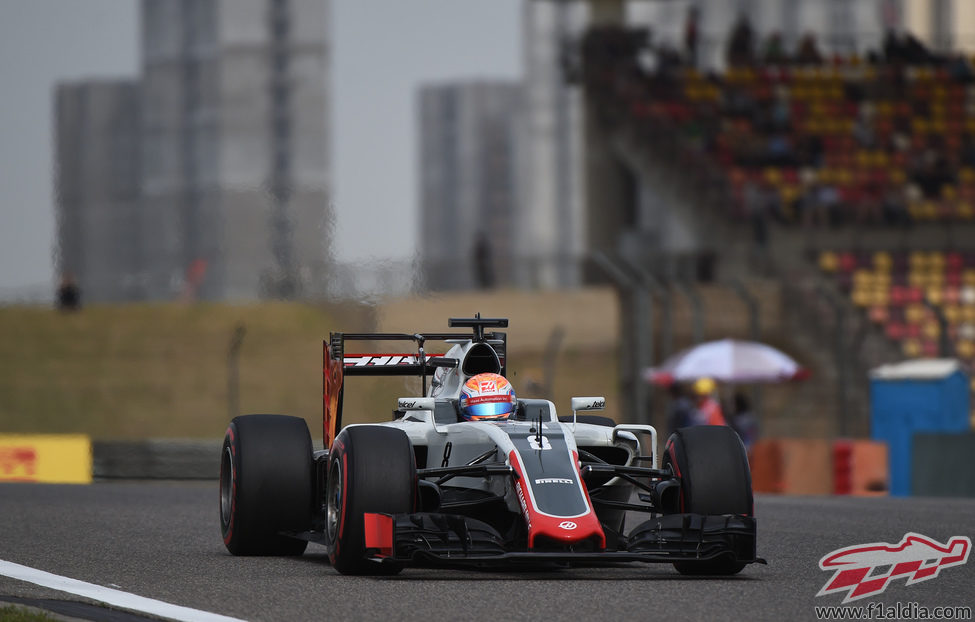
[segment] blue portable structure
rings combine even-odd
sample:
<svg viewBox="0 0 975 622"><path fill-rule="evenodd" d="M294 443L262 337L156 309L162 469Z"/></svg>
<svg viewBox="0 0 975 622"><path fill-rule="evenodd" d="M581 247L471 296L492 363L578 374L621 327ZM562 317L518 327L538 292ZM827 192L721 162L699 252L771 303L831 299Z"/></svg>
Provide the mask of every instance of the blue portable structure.
<svg viewBox="0 0 975 622"><path fill-rule="evenodd" d="M903 496L911 494L912 448L914 434L920 432L968 432L969 426L970 391L968 378L961 364L956 359L915 359L892 365L885 365L872 370L870 374L871 416L871 435L873 439L887 441L889 449L890 494Z"/></svg>

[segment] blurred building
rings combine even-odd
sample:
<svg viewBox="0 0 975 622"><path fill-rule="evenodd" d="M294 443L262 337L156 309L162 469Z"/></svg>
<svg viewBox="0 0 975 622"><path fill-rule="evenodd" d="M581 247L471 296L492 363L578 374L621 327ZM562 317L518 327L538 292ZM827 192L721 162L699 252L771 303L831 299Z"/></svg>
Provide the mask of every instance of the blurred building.
<svg viewBox="0 0 975 622"><path fill-rule="evenodd" d="M420 231L419 252L425 287L438 290L460 289L510 284L519 196L519 125L522 91L518 84L510 82L472 82L421 87L419 93Z"/></svg>
<svg viewBox="0 0 975 622"><path fill-rule="evenodd" d="M139 196L137 217L128 222L128 233L112 234L103 245L84 246L80 265L112 263L99 254L113 254L120 240L138 240L138 292L127 298L150 299L192 298L246 300L261 297L289 298L321 292L330 243L328 94L329 59L327 49L328 3L318 0L142 0L142 77L139 88L138 135L139 152L130 159L138 165ZM76 248L71 217L62 224L62 248ZM59 132L73 133L70 119L59 120ZM83 291L89 289L84 275L80 280ZM87 160L99 156L85 151ZM98 300L93 290L86 299ZM62 176L75 174L62 168Z"/></svg>
<svg viewBox="0 0 975 622"><path fill-rule="evenodd" d="M495 284L525 287L571 287L581 283L581 260L586 251L584 196L582 169L581 97L571 72L578 68L572 43L585 29L588 12L586 5L527 1L523 5L524 77L518 82L472 82L424 87L419 95L420 139L420 256L426 286L435 289L467 288L478 284L478 262L489 256ZM486 236L488 246L478 246L479 234Z"/></svg>
<svg viewBox="0 0 975 622"><path fill-rule="evenodd" d="M582 260L588 249L586 230L585 191L582 163L584 153L582 125L582 99L577 83L579 69L576 42L588 25L589 8L585 3L541 2L526 0L523 4L523 60L525 99L524 156L525 179L516 235L515 251L517 284L526 287L571 287L580 285Z"/></svg>
<svg viewBox="0 0 975 622"><path fill-rule="evenodd" d="M57 232L59 253L55 263L62 276L78 281L86 299L109 301L131 300L140 297L139 277L142 261L139 231L140 207L140 87L135 81L119 80L58 85L54 105L57 144L56 185L58 192Z"/></svg>

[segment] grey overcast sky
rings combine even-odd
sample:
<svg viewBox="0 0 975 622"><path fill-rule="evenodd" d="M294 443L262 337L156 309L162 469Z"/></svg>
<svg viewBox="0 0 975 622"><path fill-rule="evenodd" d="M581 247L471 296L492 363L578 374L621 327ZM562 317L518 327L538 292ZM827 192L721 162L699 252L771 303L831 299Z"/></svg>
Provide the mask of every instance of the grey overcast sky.
<svg viewBox="0 0 975 622"><path fill-rule="evenodd" d="M417 236L415 90L422 83L475 78L515 78L521 73L521 0L332 0L332 151L337 222L335 251L339 260L360 261L369 258L406 258L414 252ZM53 284L55 233L53 173L52 88L57 81L112 77L135 77L140 66L138 0L0 0L0 251L0 295L27 286Z"/></svg>

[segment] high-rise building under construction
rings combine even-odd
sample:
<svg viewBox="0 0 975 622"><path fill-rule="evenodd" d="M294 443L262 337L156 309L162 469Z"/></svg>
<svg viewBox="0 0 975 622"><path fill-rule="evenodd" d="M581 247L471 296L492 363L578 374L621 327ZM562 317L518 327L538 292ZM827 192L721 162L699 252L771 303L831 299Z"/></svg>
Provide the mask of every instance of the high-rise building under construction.
<svg viewBox="0 0 975 622"><path fill-rule="evenodd" d="M133 242L136 249L114 265L119 289L92 289L87 299L168 299L179 296L223 300L246 300L261 297L289 298L321 290L330 244L328 96L327 2L314 0L142 0L142 76L134 90L138 93L137 131L138 195L135 215L113 220L108 244L91 245L73 238L89 228L77 225L99 210L77 208L68 219L63 200L60 205L59 241L62 272L74 272L84 293L94 281L111 283L113 262L93 258L118 254L112 247ZM59 178L70 178L72 164L88 157L86 144L75 142L58 149ZM86 115L70 115L70 102L58 97L59 132L85 134L71 129L68 117L87 123ZM126 165L120 160L102 167L105 175L117 175L113 167ZM93 274L90 268L97 265L108 274ZM121 289L125 272L129 287Z"/></svg>

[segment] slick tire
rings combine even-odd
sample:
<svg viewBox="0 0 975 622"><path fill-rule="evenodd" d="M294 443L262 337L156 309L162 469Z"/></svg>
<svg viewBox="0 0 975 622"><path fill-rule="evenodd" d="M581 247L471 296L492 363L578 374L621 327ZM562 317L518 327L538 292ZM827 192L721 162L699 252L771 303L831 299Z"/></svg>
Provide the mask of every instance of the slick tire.
<svg viewBox="0 0 975 622"><path fill-rule="evenodd" d="M664 456L664 465L671 465L675 473L680 479L680 512L713 515L735 514L753 516L753 491L746 451L738 435L728 426L696 426L678 429L668 440ZM682 575L730 575L738 573L745 565L729 557L721 557L707 561L682 561L673 564Z"/></svg>
<svg viewBox="0 0 975 622"><path fill-rule="evenodd" d="M303 553L307 545L306 540L280 535L281 532L302 532L311 528L313 488L312 444L306 422L301 418L279 415L247 415L234 418L228 428L222 448L220 478L220 520L224 543L233 555L297 556Z"/></svg>
<svg viewBox="0 0 975 622"><path fill-rule="evenodd" d="M342 431L333 444L329 457L329 466L326 490L326 536L331 564L340 573L350 575L396 574L402 569L399 565L389 562L380 563L367 558L364 540L363 513L399 514L412 512L415 506L417 479L413 447L408 437L402 430L381 426L353 426Z"/></svg>

